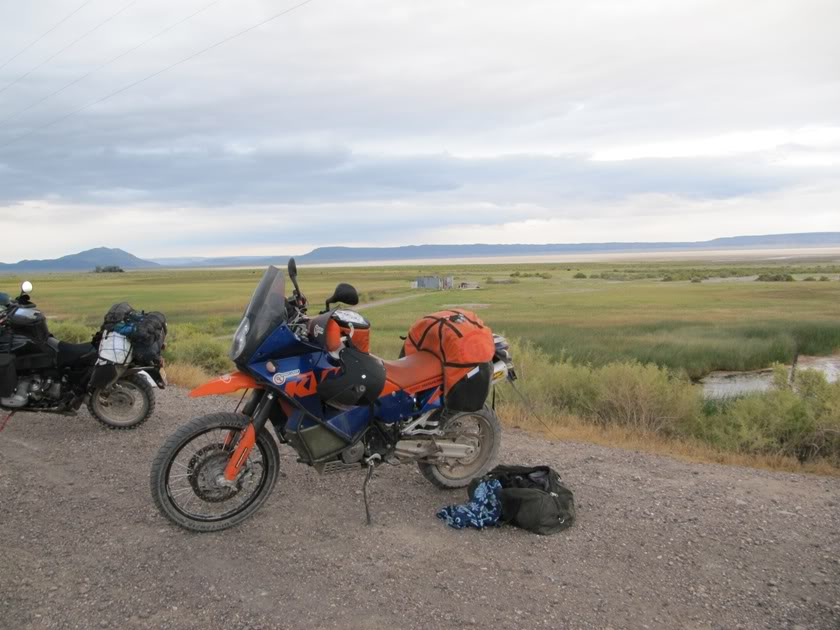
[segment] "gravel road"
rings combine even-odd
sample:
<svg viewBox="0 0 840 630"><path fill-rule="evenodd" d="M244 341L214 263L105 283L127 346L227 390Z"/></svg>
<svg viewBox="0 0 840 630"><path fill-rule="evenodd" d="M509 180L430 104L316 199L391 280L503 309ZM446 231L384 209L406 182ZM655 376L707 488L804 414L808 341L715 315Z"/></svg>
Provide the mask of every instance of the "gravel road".
<svg viewBox="0 0 840 630"><path fill-rule="evenodd" d="M85 413L75 417L17 415L0 436L0 628L204 628L505 628L840 628L840 480L680 462L657 456L576 443L551 443L515 430L505 433L502 462L552 464L576 493L580 518L573 529L545 538L511 528L476 531L452 531L433 515L440 506L462 500L464 493L436 490L411 466L380 468L371 486L375 526L366 527L361 492L362 472L324 478L298 463L289 449L281 448L284 473L267 505L252 519L236 529L215 534L193 535L167 523L154 509L148 490L149 463L164 438L189 417L236 405L232 398L189 400L182 389L159 391L158 413L136 432L107 431Z"/></svg>

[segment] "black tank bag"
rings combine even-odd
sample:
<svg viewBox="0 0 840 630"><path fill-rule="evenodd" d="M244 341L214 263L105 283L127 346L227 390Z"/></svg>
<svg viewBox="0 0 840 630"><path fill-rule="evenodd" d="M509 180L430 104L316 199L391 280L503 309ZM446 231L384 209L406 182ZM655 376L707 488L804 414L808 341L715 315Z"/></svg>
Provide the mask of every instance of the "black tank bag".
<svg viewBox="0 0 840 630"><path fill-rule="evenodd" d="M502 521L541 535L553 534L569 528L575 521L574 493L561 483L559 474L548 466L532 466L498 465L481 479L472 480L469 487L469 493L472 497L475 488L481 480L498 480L502 487L500 498L502 506Z"/></svg>

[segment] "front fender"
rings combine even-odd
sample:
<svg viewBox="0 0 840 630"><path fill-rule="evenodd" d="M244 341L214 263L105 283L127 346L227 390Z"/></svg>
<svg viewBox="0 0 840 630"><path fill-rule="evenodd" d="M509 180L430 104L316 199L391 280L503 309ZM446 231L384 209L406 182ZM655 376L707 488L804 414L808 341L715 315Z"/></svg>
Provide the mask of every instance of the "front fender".
<svg viewBox="0 0 840 630"><path fill-rule="evenodd" d="M165 371L162 367L154 367L143 370L150 378L159 389L165 389L167 382Z"/></svg>
<svg viewBox="0 0 840 630"><path fill-rule="evenodd" d="M225 394L244 389L255 389L262 388L253 377L247 374L238 371L230 374L226 374L216 378L192 390L189 395L191 397L199 397Z"/></svg>
<svg viewBox="0 0 840 630"><path fill-rule="evenodd" d="M142 378L151 386L155 388L159 388L158 384L150 374L145 370L140 370L135 373Z"/></svg>

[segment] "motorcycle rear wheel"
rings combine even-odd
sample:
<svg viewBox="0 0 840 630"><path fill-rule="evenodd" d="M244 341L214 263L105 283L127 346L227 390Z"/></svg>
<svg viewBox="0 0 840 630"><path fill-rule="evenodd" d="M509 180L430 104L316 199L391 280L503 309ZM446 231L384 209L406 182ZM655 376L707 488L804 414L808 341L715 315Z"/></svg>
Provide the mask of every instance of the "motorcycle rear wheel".
<svg viewBox="0 0 840 630"><path fill-rule="evenodd" d="M129 430L137 428L149 418L154 411L156 402L152 386L141 376L136 373L119 380L107 390L97 389L91 392L87 405L89 412L101 423L110 429L121 430Z"/></svg>
<svg viewBox="0 0 840 630"><path fill-rule="evenodd" d="M246 461L235 488L220 485L215 481L223 471L241 433L250 421L245 415L234 413L215 413L197 418L180 427L161 447L152 464L150 481L153 500L162 514L178 526L194 532L214 532L234 526L253 515L268 499L277 480L279 469L279 452L275 441L268 431L261 431L256 437L256 444ZM234 436L233 441L226 445L226 435ZM247 493L242 494L246 484L250 486ZM221 513L211 513L217 505ZM229 506L221 505L230 502Z"/></svg>
<svg viewBox="0 0 840 630"><path fill-rule="evenodd" d="M423 476L435 486L445 489L453 489L466 487L472 479L482 476L488 472L496 460L501 443L501 427L495 412L487 406L480 411L457 413L447 419L443 429L445 435L455 435L460 433L466 439L477 445L477 453L469 461L463 462L437 463L418 462L418 467ZM474 431L460 430L472 423L475 427Z"/></svg>

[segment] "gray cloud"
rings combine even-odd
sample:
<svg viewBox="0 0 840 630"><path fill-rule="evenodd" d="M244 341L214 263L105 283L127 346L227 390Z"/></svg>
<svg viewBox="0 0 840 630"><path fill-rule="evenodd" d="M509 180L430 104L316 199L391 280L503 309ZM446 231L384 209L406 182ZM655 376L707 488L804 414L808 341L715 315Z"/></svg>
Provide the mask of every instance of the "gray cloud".
<svg viewBox="0 0 840 630"><path fill-rule="evenodd" d="M780 226L794 232L805 222L838 230L808 190L836 188L840 158L837 8L833 0L772 0L758 5L711 0L683 3L655 0L643 2L466 1L321 0L52 126L41 126L289 6L269 0L224 1L176 29L12 120L1 121L206 4L204 0L172 4L150 0L133 5L124 15L0 95L0 146L34 130L32 134L0 148L0 230L17 229L19 208L36 206L90 227L106 212L144 233L140 226L166 220L165 246L173 251L249 240L249 232L224 223L223 216L248 214L277 224L287 242L321 243L326 231L264 214L267 208L340 219L349 212L366 212L373 218L349 223L341 236L351 242L410 243L417 237L451 238L446 224L482 226L490 234L513 232L510 222L573 221L568 228L610 240L625 235L624 217L636 217L639 226L664 213L686 213L686 221L649 227L649 238L680 238L734 206L756 218L799 203L798 213ZM66 12L65 3L48 0L0 10L0 64ZM0 70L0 89L114 10L96 1L27 53ZM217 217L203 232L177 223L169 208ZM544 230L532 228L530 239L549 239ZM428 231L428 218L441 222L439 232ZM743 225L722 223L720 236ZM649 199L669 199L668 204L650 206ZM73 249L76 245L56 241L55 248Z"/></svg>
<svg viewBox="0 0 840 630"><path fill-rule="evenodd" d="M387 157L354 154L348 149L258 149L241 152L210 143L179 148L158 144L130 147L101 145L93 137L82 152L50 150L38 156L23 154L0 173L0 202L11 203L46 195L65 202L104 203L139 200L208 206L266 203L322 203L332 201L384 200L427 193L449 193L453 199L507 204L521 202L548 203L557 199L612 199L636 194L659 193L693 197L722 198L770 191L801 183L831 170L817 167L799 171L764 163L753 156L724 159L699 158L593 161L583 156L509 155L491 158L464 158L445 155Z"/></svg>

